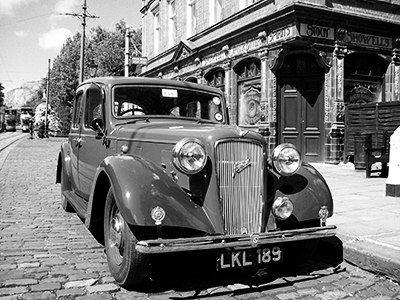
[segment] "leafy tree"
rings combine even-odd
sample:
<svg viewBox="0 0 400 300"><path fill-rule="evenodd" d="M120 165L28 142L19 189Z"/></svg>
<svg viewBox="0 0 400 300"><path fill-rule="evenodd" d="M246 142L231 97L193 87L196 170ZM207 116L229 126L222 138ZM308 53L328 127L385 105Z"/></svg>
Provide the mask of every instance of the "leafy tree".
<svg viewBox="0 0 400 300"><path fill-rule="evenodd" d="M62 48L59 55L54 59L52 67L50 71L49 91L50 99L49 103L61 120L61 132L69 132L72 110L71 105L75 90L79 83L80 61L81 34L77 33L72 38L68 38ZM47 85L47 78L44 83Z"/></svg>
<svg viewBox="0 0 400 300"><path fill-rule="evenodd" d="M98 65L97 76L124 76L125 58L125 41L126 25L124 21L120 21L120 23L116 24L114 31L108 31L100 27L97 27L91 30L91 38L88 44L88 49L86 57L93 60ZM137 48L141 50L141 30L131 30L131 36L129 48L131 53ZM129 76L137 74L136 66L130 66L129 71Z"/></svg>
<svg viewBox="0 0 400 300"><path fill-rule="evenodd" d="M65 133L69 131L72 114L72 102L76 88L79 84L80 62L81 34L77 32L72 38L68 38L64 44L59 54L54 60L50 71L49 92L49 104L61 121L61 131ZM121 20L112 31L99 27L93 28L86 37L85 44L84 71L84 78L90 78L88 64L93 60L98 66L97 72L96 76L124 76L125 50L125 38L126 26L125 22ZM131 31L130 46L130 52L133 53L135 48L141 51L141 29ZM34 109L43 102L43 98L44 92L47 88L47 78L42 79L42 88L40 92L32 98L29 103ZM129 71L129 77L138 74L138 66L130 66Z"/></svg>

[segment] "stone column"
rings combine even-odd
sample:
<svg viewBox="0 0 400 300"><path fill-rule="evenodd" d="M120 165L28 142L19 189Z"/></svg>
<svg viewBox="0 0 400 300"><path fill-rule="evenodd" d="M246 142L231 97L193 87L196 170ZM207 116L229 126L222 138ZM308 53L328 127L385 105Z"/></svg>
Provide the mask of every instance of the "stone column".
<svg viewBox="0 0 400 300"><path fill-rule="evenodd" d="M336 41L335 48L333 53L332 66L330 72L326 77L325 88L327 89L330 85L330 91L326 89L325 96L325 108L325 126L327 132L328 132L325 149L325 159L326 163L339 164L343 158L344 150L344 107L345 109L344 100L344 58L347 53L347 47L342 41Z"/></svg>
<svg viewBox="0 0 400 300"><path fill-rule="evenodd" d="M230 124L236 124L236 118L237 114L236 113L236 109L233 104L232 101L232 82L231 78L232 76L231 63L232 62L228 61L223 63L223 67L225 71L225 84L224 82L225 90L225 96L227 103L228 113L229 111Z"/></svg>
<svg viewBox="0 0 400 300"><path fill-rule="evenodd" d="M260 124L259 131L265 138L267 142L268 148L268 157L270 154L270 138L271 132L270 128L269 107L270 107L269 102L270 98L268 92L269 77L268 58L268 49L264 49L259 52L259 56L261 61L261 104L260 102L261 108L261 120Z"/></svg>

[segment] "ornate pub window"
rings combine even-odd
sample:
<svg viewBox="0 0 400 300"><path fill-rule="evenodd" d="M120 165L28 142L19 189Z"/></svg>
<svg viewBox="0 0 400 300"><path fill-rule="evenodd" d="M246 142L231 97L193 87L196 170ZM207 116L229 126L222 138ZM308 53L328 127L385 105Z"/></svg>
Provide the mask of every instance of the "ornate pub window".
<svg viewBox="0 0 400 300"><path fill-rule="evenodd" d="M238 126L248 126L259 125L261 120L261 70L260 68L261 64L259 59L252 59L241 64L236 71L238 78Z"/></svg>
<svg viewBox="0 0 400 300"><path fill-rule="evenodd" d="M209 74L205 77L207 84L207 85L219 88L220 89L223 91L225 91L225 71L222 69L218 69Z"/></svg>
<svg viewBox="0 0 400 300"><path fill-rule="evenodd" d="M379 56L361 53L354 53L345 58L344 69L344 73L345 77L344 82L345 86L344 93L345 101L347 104L360 103L358 104L384 101L384 77L389 63Z"/></svg>

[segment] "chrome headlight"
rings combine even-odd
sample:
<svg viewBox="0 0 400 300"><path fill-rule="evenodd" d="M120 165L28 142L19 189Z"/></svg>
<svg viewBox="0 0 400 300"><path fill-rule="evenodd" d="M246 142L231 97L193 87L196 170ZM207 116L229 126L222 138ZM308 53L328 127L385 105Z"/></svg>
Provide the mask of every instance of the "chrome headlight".
<svg viewBox="0 0 400 300"><path fill-rule="evenodd" d="M287 143L283 143L285 144L281 144L275 148L272 154L272 159L273 165L276 171L282 175L286 176L290 176L298 171L301 165L301 160L300 153L294 145Z"/></svg>
<svg viewBox="0 0 400 300"><path fill-rule="evenodd" d="M197 173L203 169L206 163L207 159L207 154L204 146L200 140L193 138L184 138L175 145L172 152L173 158L173 163L176 168L183 173L188 174L193 174Z"/></svg>

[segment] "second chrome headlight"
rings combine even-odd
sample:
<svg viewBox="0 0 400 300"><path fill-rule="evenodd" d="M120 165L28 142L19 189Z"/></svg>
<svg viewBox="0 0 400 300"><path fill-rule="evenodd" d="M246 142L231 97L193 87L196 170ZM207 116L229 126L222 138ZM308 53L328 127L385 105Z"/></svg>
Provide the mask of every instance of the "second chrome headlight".
<svg viewBox="0 0 400 300"><path fill-rule="evenodd" d="M275 170L282 175L286 176L290 176L298 171L301 165L301 160L300 153L294 145L287 143L283 143L285 144L281 144L275 148L272 154L272 159Z"/></svg>
<svg viewBox="0 0 400 300"><path fill-rule="evenodd" d="M198 139L192 138L184 138L175 145L172 152L173 158L173 163L176 168L183 173L188 174L193 174L197 173L203 169L205 165L207 160L207 156L205 148L203 144Z"/></svg>

